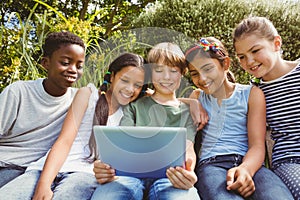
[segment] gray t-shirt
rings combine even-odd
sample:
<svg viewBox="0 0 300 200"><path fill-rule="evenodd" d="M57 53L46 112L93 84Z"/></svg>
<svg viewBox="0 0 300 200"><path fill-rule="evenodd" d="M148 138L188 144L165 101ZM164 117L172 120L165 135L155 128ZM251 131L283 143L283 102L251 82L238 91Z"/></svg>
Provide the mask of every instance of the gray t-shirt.
<svg viewBox="0 0 300 200"><path fill-rule="evenodd" d="M39 79L32 81L18 81L6 87L0 95L0 166L16 165L20 166L27 167L29 163L35 161L45 155L52 146L59 134L67 111L77 91L77 88L69 88L67 92L62 96L58 97L54 97L48 94L44 89L42 84L44 79Z"/></svg>

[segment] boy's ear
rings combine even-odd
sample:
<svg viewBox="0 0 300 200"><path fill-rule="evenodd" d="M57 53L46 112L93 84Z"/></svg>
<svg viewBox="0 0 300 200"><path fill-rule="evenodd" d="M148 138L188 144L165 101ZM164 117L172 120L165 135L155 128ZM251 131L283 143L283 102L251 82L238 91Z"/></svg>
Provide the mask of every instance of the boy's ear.
<svg viewBox="0 0 300 200"><path fill-rule="evenodd" d="M274 43L275 49L276 51L280 51L281 50L282 42L281 36L278 35L274 37Z"/></svg>
<svg viewBox="0 0 300 200"><path fill-rule="evenodd" d="M41 60L41 64L47 71L49 68L49 57L43 57Z"/></svg>

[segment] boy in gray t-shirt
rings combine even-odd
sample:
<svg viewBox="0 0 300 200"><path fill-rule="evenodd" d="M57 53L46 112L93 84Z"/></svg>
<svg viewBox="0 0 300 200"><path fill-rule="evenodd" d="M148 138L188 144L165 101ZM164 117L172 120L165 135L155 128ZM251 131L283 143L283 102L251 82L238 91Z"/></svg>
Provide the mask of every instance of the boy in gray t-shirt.
<svg viewBox="0 0 300 200"><path fill-rule="evenodd" d="M41 63L48 73L47 78L28 81L18 81L6 87L0 95L0 187L1 187L24 172L29 163L37 160L46 154L57 138L64 120L67 111L77 90L71 87L82 75L85 58L85 45L81 38L69 32L56 32L48 35L43 46L43 55Z"/></svg>

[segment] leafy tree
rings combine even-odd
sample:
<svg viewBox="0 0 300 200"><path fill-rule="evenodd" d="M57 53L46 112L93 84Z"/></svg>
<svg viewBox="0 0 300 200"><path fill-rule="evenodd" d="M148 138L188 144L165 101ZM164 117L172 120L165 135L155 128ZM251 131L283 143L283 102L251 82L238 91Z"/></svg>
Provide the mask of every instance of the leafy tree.
<svg viewBox="0 0 300 200"><path fill-rule="evenodd" d="M35 14L43 14L45 10L45 5L49 5L49 6L63 15L67 19L74 17L80 20L87 20L91 21L95 26L99 26L104 27L105 31L101 38L106 38L110 36L113 32L122 30L126 30L131 27L131 21L138 16L147 5L152 2L155 2L155 0L138 0L134 3L130 0L105 0L101 1L97 0L46 0L41 1L35 0L34 1L30 0L15 1L11 0L2 0L0 4L1 5L0 14L1 18L0 25L4 25L8 20L8 16L12 13L17 12L19 15L19 19L17 18L10 19L10 23L14 23L17 24L21 22L18 20L24 21L27 19L36 3L39 2L41 3L34 9ZM53 18L57 18L57 13L53 12L48 16Z"/></svg>
<svg viewBox="0 0 300 200"><path fill-rule="evenodd" d="M90 63L96 63L90 59L104 58L103 55L96 55L92 56L93 52L104 53L101 49L100 43L108 38L118 34L123 30L130 28L132 19L136 17L149 2L153 2L155 0L140 0L135 3L131 3L131 1L113 0L106 0L102 1L92 0L86 0L82 1L76 0L67 0L62 2L61 0L25 0L21 1L3 0L0 3L0 29L0 91L9 84L17 80L23 80L34 79L45 76L45 71L39 63L41 52L41 47L46 34L50 31L68 30L80 36L88 46L87 53ZM99 74L92 71L85 73L87 77L83 77L80 81L79 86L83 85L92 80L100 79L102 71L101 69ZM97 64L103 64L109 61L99 59ZM96 70L104 66L95 66ZM94 74L99 75L97 78Z"/></svg>

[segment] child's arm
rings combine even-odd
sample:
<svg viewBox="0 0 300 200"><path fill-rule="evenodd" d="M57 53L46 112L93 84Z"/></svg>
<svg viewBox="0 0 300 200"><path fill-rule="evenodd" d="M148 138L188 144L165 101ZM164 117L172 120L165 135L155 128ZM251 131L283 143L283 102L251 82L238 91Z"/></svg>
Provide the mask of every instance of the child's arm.
<svg viewBox="0 0 300 200"><path fill-rule="evenodd" d="M182 102L188 104L190 107L190 112L195 125L196 127L197 125L197 131L202 129L208 122L209 119L206 111L202 106L202 104L198 101L198 97L200 93L201 92L197 89L192 92L189 98L177 98Z"/></svg>
<svg viewBox="0 0 300 200"><path fill-rule="evenodd" d="M235 190L239 192L243 197L247 197L251 195L255 190L255 186L252 178L257 171L262 165L265 155L265 145L266 123L266 108L264 95L262 91L257 87L253 87L250 94L249 98L248 107L248 118L247 122L248 132L248 150L245 156L241 165L237 167L230 169L227 174L227 190Z"/></svg>
<svg viewBox="0 0 300 200"><path fill-rule="evenodd" d="M51 190L51 185L55 177L58 173L60 169L65 161L69 153L70 149L77 134L79 128L81 124L82 119L88 106L89 97L91 94L91 89L87 88L81 88L77 93L68 111L60 134L58 138L54 144L48 155L42 172L38 182L36 188L33 200L41 199L45 199L52 198L53 194Z"/></svg>
<svg viewBox="0 0 300 200"><path fill-rule="evenodd" d="M172 168L174 167L172 167L167 170L167 176L174 187L182 189L187 189L192 188L197 181L197 177L194 171L196 163L196 155L194 149L194 145L192 141L188 140L187 139L186 146L187 144L186 157L185 169L181 167Z"/></svg>
<svg viewBox="0 0 300 200"><path fill-rule="evenodd" d="M14 87L18 85L15 83L6 87L0 94L0 119L1 117L0 124L0 138L8 134L10 129L12 129L15 121L18 116L18 110L19 110L17 105L20 105L20 100L18 97L23 95L15 95Z"/></svg>

